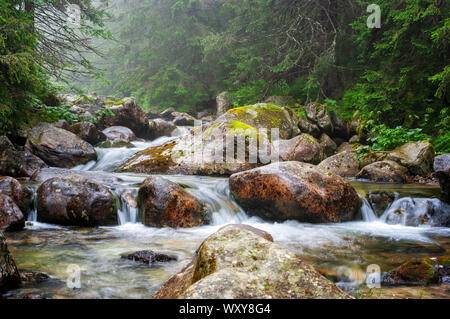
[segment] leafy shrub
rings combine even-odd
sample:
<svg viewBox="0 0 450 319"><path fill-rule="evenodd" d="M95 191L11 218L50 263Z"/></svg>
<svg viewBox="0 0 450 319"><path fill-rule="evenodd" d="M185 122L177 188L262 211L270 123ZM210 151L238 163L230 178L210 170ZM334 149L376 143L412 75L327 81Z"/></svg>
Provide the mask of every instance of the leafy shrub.
<svg viewBox="0 0 450 319"><path fill-rule="evenodd" d="M429 135L422 132L422 129L418 128L414 129L406 129L400 126L393 129L389 128L384 125L373 128L371 132L375 135L367 140L372 143L372 149L375 151L381 151L390 150L402 144L410 142L424 141L429 141L432 139Z"/></svg>

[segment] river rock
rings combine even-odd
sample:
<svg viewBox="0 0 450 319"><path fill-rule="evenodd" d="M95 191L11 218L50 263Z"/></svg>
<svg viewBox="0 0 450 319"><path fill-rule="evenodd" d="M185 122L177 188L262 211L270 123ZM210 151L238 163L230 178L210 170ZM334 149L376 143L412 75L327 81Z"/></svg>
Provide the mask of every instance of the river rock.
<svg viewBox="0 0 450 319"><path fill-rule="evenodd" d="M198 226L205 224L207 220L203 205L183 188L175 183L160 177L152 176L145 180L139 189L138 198L138 202L140 209L141 219L146 226L159 227L186 228Z"/></svg>
<svg viewBox="0 0 450 319"><path fill-rule="evenodd" d="M105 109L110 111L115 115L104 115L98 120L97 126L101 131L109 127L118 126L126 127L133 131L136 136L145 139L150 139L150 133L148 120L145 113L136 102L135 98L129 97L110 105L106 104Z"/></svg>
<svg viewBox="0 0 450 319"><path fill-rule="evenodd" d="M424 176L432 172L433 165L435 153L432 145L426 141L421 142L412 142L404 144L394 150L388 154L387 159L394 161L408 168L411 174L416 175Z"/></svg>
<svg viewBox="0 0 450 319"><path fill-rule="evenodd" d="M319 127L315 124L310 122L307 118L300 116L298 119L298 126L301 131L301 132L309 134L317 138L321 135L321 131Z"/></svg>
<svg viewBox="0 0 450 319"><path fill-rule="evenodd" d="M180 174L201 175L228 175L269 163L275 155L271 152L272 148L269 139L269 129L278 128L281 139L290 139L298 134L298 129L290 114L286 109L266 104L257 104L249 106L231 109L213 122L196 128L183 137L160 146L153 147L138 153L116 171L122 172ZM249 161L249 140L259 141L261 146L254 161ZM239 140L243 146L243 153L244 157L239 158L236 146ZM230 155L224 160L226 152ZM260 130L266 128L266 132Z"/></svg>
<svg viewBox="0 0 450 319"><path fill-rule="evenodd" d="M8 249L5 238L1 230L0 233L0 291L5 291L16 286L20 284L20 275L12 255L11 254Z"/></svg>
<svg viewBox="0 0 450 319"><path fill-rule="evenodd" d="M25 225L25 217L21 210L16 204L11 197L4 195L0 194L0 230L7 231L14 231L22 229Z"/></svg>
<svg viewBox="0 0 450 319"><path fill-rule="evenodd" d="M333 155L336 151L338 147L336 143L326 134L322 134L320 138L320 147L322 148L324 156L329 157Z"/></svg>
<svg viewBox="0 0 450 319"><path fill-rule="evenodd" d="M175 124L162 119L156 119L152 121L151 121L149 125L150 125L150 139L152 140L165 136L171 136L172 134L176 129L177 128Z"/></svg>
<svg viewBox="0 0 450 319"><path fill-rule="evenodd" d="M58 224L58 225L81 226L117 225L117 215L115 198L109 189L98 183L77 175L61 178L53 178L46 181L38 188L38 220L42 222Z"/></svg>
<svg viewBox="0 0 450 319"><path fill-rule="evenodd" d="M132 148L135 146L130 142L136 139L136 137L132 130L126 127L120 126L114 126L106 129L102 132L106 137L106 141L100 144L99 147L106 148L114 148L127 147Z"/></svg>
<svg viewBox="0 0 450 319"><path fill-rule="evenodd" d="M334 111L330 111L325 105L317 103L310 103L303 107L306 113L307 119L314 124L318 126L322 133L325 133L330 136L348 137L347 123L339 116Z"/></svg>
<svg viewBox="0 0 450 319"><path fill-rule="evenodd" d="M97 160L97 155L93 146L82 140L74 134L68 131L54 127L53 125L46 123L42 123L30 129L26 146L33 154L38 156L48 164L52 166L67 168L72 168L78 165L84 164L92 160Z"/></svg>
<svg viewBox="0 0 450 319"><path fill-rule="evenodd" d="M43 168L48 166L39 158L26 150L22 151L17 150L7 137L3 136L0 136L0 175L10 176L15 177L29 177Z"/></svg>
<svg viewBox="0 0 450 319"><path fill-rule="evenodd" d="M386 280L388 284L399 285L419 285L440 284L450 276L450 256L441 256L439 257L435 257L411 260L390 271Z"/></svg>
<svg viewBox="0 0 450 319"><path fill-rule="evenodd" d="M222 92L216 97L217 115L218 116L220 116L227 112L230 109L232 109L232 99L231 95L227 92Z"/></svg>
<svg viewBox="0 0 450 319"><path fill-rule="evenodd" d="M30 207L31 201L31 197L32 197L30 192L27 188L22 186L17 180L11 177L0 177L0 194L8 196L15 202L24 213L28 213Z"/></svg>
<svg viewBox="0 0 450 319"><path fill-rule="evenodd" d="M398 200L393 203L385 213L383 216L387 224L410 226L415 227L424 225L440 227L450 227L450 205L447 204L437 199L425 198L410 198L406 197Z"/></svg>
<svg viewBox="0 0 450 319"><path fill-rule="evenodd" d="M62 119L60 120L59 120L51 124L58 128L62 129L67 130L69 131L71 126L68 121Z"/></svg>
<svg viewBox="0 0 450 319"><path fill-rule="evenodd" d="M71 126L69 130L85 141L92 145L95 145L106 140L107 138L105 134L97 129L96 125L92 123L88 122L81 122L75 124Z"/></svg>
<svg viewBox="0 0 450 319"><path fill-rule="evenodd" d="M158 299L173 299L177 298L198 299L308 299L312 298L337 299L351 299L351 297L317 272L314 268L302 260L300 256L293 252L265 239L250 228L244 228L231 225L223 228L206 239L201 245L192 263L168 281L153 298Z"/></svg>
<svg viewBox="0 0 450 319"><path fill-rule="evenodd" d="M158 262L166 262L173 261L177 260L177 257L159 253L149 250L145 250L143 251L139 251L132 253L128 253L120 255L122 259L126 259L131 260L137 262L148 264L152 264Z"/></svg>
<svg viewBox="0 0 450 319"><path fill-rule="evenodd" d="M346 178L356 177L360 170L360 166L357 154L353 152L343 152L327 158L318 165L318 170L324 173L332 173L340 176Z"/></svg>
<svg viewBox="0 0 450 319"><path fill-rule="evenodd" d="M281 140L274 142L274 146L279 148L280 152L280 156L283 161L296 161L308 163L317 164L323 159L323 152L321 147L319 143L315 138L308 134L302 134L290 140Z"/></svg>
<svg viewBox="0 0 450 319"><path fill-rule="evenodd" d="M176 112L172 113L172 114L174 118L172 122L173 122L174 125L179 126L194 126L196 119L192 116L186 113Z"/></svg>
<svg viewBox="0 0 450 319"><path fill-rule="evenodd" d="M409 177L408 174L408 169L404 167L393 161L385 160L386 161L376 162L364 167L361 171L356 177L362 179L367 179L373 182L390 183L406 183Z"/></svg>
<svg viewBox="0 0 450 319"><path fill-rule="evenodd" d="M32 176L31 180L38 183L42 183L52 178L64 178L69 176L76 175L83 177L87 179L94 180L102 184L106 184L111 185L119 183L123 181L123 180L113 174L105 172L78 171L71 170L67 169L57 168L45 168L40 171Z"/></svg>
<svg viewBox="0 0 450 319"><path fill-rule="evenodd" d="M315 166L309 164L297 162L283 162L269 165L244 172L231 175L229 182L231 192L238 202L249 214L259 216L267 219L281 221L293 219L303 222L322 223L338 223L352 220L361 206L361 201L356 191L350 184L340 177L334 174L321 173Z"/></svg>
<svg viewBox="0 0 450 319"><path fill-rule="evenodd" d="M445 155L437 156L435 159L434 164L434 168L435 174L439 180L440 185L443 193L447 201L450 202L450 154L443 154Z"/></svg>

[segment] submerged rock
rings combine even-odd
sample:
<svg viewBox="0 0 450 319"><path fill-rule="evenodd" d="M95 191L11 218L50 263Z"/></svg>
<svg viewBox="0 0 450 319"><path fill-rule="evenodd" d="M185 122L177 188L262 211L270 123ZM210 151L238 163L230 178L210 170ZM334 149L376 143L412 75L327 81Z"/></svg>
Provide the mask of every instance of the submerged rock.
<svg viewBox="0 0 450 319"><path fill-rule="evenodd" d="M282 221L292 219L304 222L321 223L338 223L352 220L361 206L361 201L356 191L350 184L340 177L334 174L321 173L315 166L309 164L297 162L283 162L273 164L248 171L231 175L229 182L231 192L241 206L252 215L256 215L268 219Z"/></svg>
<svg viewBox="0 0 450 319"><path fill-rule="evenodd" d="M150 264L158 262L166 262L173 261L177 260L177 257L154 252L154 251L149 250L146 250L142 251L138 251L133 253L123 254L121 256L122 259L126 259L130 260L147 264Z"/></svg>
<svg viewBox="0 0 450 319"><path fill-rule="evenodd" d="M46 181L38 188L38 220L42 222L52 223L61 225L78 226L117 225L117 216L115 199L110 190L106 187L98 183L77 175L60 178L53 178Z"/></svg>
<svg viewBox="0 0 450 319"><path fill-rule="evenodd" d="M54 127L54 126L48 123L42 123L32 128L29 132L26 146L30 151L38 156L48 164L53 166L67 168L72 168L78 165L84 164L92 160L97 160L97 155L93 146L84 141L74 134L68 131Z"/></svg>
<svg viewBox="0 0 450 319"><path fill-rule="evenodd" d="M367 179L373 182L394 183L406 183L409 177L408 169L392 161L386 160L385 161L377 162L366 166L360 171L356 177L363 179Z"/></svg>
<svg viewBox="0 0 450 319"><path fill-rule="evenodd" d="M242 227L231 225L223 228L206 239L201 245L193 262L167 282L153 298L160 299L173 299L177 298L198 299L288 299L318 298L350 299L351 297L317 272L313 267L303 261L300 256L262 237L261 233L271 236L250 226Z"/></svg>
<svg viewBox="0 0 450 319"><path fill-rule="evenodd" d="M445 155L437 156L435 159L434 164L434 168L435 174L439 180L442 192L446 198L447 202L450 202L450 154L443 154Z"/></svg>
<svg viewBox="0 0 450 319"><path fill-rule="evenodd" d="M206 223L206 214L203 205L195 198L177 184L160 177L153 176L147 178L140 187L138 195L138 202L140 209L141 219L146 226L159 227L186 228L198 226L202 225Z"/></svg>
<svg viewBox="0 0 450 319"><path fill-rule="evenodd" d="M9 251L6 242L6 240L1 230L0 232L0 291L5 291L16 286L20 284L20 275L15 263L13 257Z"/></svg>
<svg viewBox="0 0 450 319"><path fill-rule="evenodd" d="M412 142L404 144L394 150L388 154L387 159L396 162L405 167L408 168L411 174L423 176L428 174L432 172L433 163L435 154L433 147L429 142L424 141L422 142Z"/></svg>
<svg viewBox="0 0 450 319"><path fill-rule="evenodd" d="M360 170L360 165L357 154L353 152L342 152L328 158L323 161L317 166L318 170L324 173L332 173L340 176L346 178L356 177Z"/></svg>
<svg viewBox="0 0 450 319"><path fill-rule="evenodd" d="M436 226L450 227L450 205L447 204L437 199L419 198L401 198L393 203L383 216L387 224L410 226L419 226L423 225Z"/></svg>
<svg viewBox="0 0 450 319"><path fill-rule="evenodd" d="M6 136L0 136L0 175L10 176L15 177L29 177L43 168L47 167L44 161L39 158L28 151L18 151Z"/></svg>
<svg viewBox="0 0 450 319"><path fill-rule="evenodd" d="M403 264L390 272L385 280L387 284L400 285L418 285L439 284L445 282L450 275L450 256L443 256L439 257L436 257L420 259L414 259Z"/></svg>

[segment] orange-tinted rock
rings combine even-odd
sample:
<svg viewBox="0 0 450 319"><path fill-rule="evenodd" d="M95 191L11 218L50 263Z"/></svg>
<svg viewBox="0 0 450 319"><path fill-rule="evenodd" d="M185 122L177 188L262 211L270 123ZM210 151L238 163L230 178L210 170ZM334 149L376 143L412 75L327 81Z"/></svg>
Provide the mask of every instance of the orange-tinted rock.
<svg viewBox="0 0 450 319"><path fill-rule="evenodd" d="M0 230L9 231L14 231L22 229L25 225L25 217L20 209L12 199L8 196L0 194Z"/></svg>
<svg viewBox="0 0 450 319"><path fill-rule="evenodd" d="M322 223L351 221L361 205L361 201L355 189L347 182L337 175L322 173L313 165L297 162L282 162L235 174L230 177L230 190L240 205L251 214L272 220L287 220L292 219L304 222Z"/></svg>
<svg viewBox="0 0 450 319"><path fill-rule="evenodd" d="M163 178L153 176L146 179L139 189L139 195L138 195L140 210L142 216L141 220L148 226L157 227L188 228L202 225L206 223L204 208L202 204L179 185Z"/></svg>

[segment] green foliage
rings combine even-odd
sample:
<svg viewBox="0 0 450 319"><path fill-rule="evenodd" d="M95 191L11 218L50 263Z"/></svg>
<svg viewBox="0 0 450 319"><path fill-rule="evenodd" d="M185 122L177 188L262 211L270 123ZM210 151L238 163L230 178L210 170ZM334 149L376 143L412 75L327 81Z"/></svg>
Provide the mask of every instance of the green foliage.
<svg viewBox="0 0 450 319"><path fill-rule="evenodd" d="M430 136L422 132L422 129L419 128L415 129L406 129L402 127L397 127L393 129L387 127L383 125L373 129L372 134L376 135L368 140L372 143L372 149L375 151L380 151L391 150L400 145L409 142L428 141L432 140Z"/></svg>

